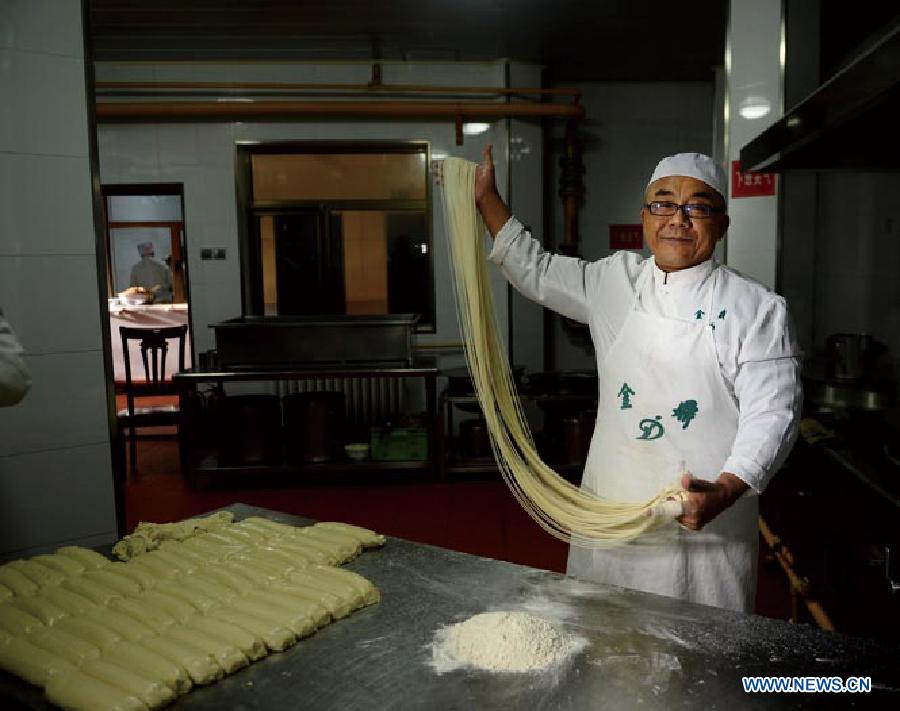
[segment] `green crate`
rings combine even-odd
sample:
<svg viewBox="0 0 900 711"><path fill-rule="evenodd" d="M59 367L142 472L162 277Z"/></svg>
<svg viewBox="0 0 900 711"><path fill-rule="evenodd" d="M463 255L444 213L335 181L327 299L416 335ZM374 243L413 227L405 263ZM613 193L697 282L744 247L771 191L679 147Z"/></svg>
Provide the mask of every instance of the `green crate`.
<svg viewBox="0 0 900 711"><path fill-rule="evenodd" d="M386 428L372 427L370 431L370 456L373 461L423 461L427 460L428 444L427 432L424 428L416 427L406 427Z"/></svg>

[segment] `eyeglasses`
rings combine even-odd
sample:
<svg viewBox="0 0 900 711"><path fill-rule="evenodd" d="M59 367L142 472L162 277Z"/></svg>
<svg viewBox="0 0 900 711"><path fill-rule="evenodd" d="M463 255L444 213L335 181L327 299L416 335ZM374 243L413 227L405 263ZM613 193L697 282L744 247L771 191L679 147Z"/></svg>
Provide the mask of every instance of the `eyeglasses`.
<svg viewBox="0 0 900 711"><path fill-rule="evenodd" d="M648 209L651 214L655 216L674 216L679 209L689 219L705 219L711 217L712 213L724 213L724 208L718 208L708 204L696 203L691 203L680 205L672 202L654 201L644 205L644 208Z"/></svg>

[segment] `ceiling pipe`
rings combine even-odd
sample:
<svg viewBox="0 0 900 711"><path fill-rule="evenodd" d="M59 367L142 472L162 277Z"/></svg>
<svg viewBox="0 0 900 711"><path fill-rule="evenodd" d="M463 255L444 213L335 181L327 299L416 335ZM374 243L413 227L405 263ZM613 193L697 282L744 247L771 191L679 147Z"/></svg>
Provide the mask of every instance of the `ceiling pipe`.
<svg viewBox="0 0 900 711"><path fill-rule="evenodd" d="M96 107L96 120L103 122L193 120L227 121L232 120L275 120L287 118L400 118L468 120L499 118L535 118L582 119L585 110L580 104L528 103L517 104L474 102L370 101L264 101L219 99L214 101L183 101L97 102Z"/></svg>
<svg viewBox="0 0 900 711"><path fill-rule="evenodd" d="M366 84L328 83L238 82L174 82L96 81L95 88L98 95L124 92L132 95L140 93L186 93L202 91L285 92L309 92L313 91L391 94L425 94L458 95L528 96L569 97L576 103L581 99L582 91L576 88L494 87L416 85L378 83L374 81Z"/></svg>

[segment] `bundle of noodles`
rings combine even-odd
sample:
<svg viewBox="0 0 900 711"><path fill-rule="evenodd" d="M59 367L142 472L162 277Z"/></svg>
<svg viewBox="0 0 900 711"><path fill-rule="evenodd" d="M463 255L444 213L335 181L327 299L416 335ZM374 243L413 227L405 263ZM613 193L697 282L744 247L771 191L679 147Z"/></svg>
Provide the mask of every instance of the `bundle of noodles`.
<svg viewBox="0 0 900 711"><path fill-rule="evenodd" d="M475 163L449 157L443 163L443 203L457 303L457 311L469 369L488 427L496 461L505 481L520 504L546 531L558 538L585 547L610 546L633 540L642 534L668 523L681 513L684 492L677 483L663 489L651 501L629 503L612 501L583 491L564 479L543 462L537 452L513 382L509 366L498 332L487 266L483 253L484 226L474 202Z"/></svg>

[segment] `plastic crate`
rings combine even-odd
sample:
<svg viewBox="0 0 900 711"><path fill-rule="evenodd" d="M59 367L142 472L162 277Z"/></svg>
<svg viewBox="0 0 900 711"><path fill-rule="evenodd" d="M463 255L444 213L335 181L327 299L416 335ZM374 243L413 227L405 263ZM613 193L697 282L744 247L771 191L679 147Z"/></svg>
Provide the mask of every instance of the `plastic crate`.
<svg viewBox="0 0 900 711"><path fill-rule="evenodd" d="M373 461L423 461L427 460L428 446L427 432L424 428L414 427L380 428L374 427L370 429L370 456Z"/></svg>

